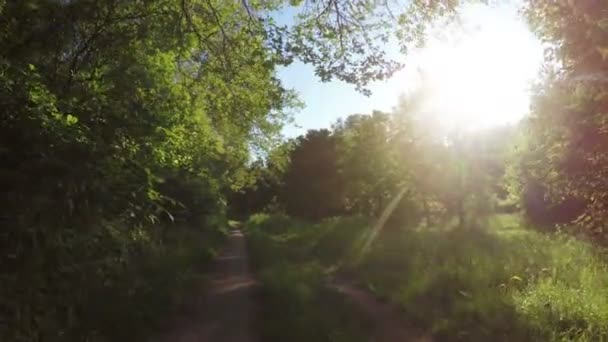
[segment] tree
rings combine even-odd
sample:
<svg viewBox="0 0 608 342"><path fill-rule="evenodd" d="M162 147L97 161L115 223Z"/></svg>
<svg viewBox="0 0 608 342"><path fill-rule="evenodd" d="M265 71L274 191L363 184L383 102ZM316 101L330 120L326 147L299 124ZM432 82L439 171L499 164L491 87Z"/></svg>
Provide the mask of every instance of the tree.
<svg viewBox="0 0 608 342"><path fill-rule="evenodd" d="M284 203L287 214L308 219L319 219L343 213L343 182L337 166L338 158L335 138L329 130L309 130L305 136L301 136L295 139L293 147L289 157L290 163L285 173L284 184L279 197Z"/></svg>
<svg viewBox="0 0 608 342"><path fill-rule="evenodd" d="M556 218L548 223L566 223L576 218L579 227L588 234L604 240L605 209L608 190L604 176L608 161L604 152L608 145L606 130L606 95L605 70L607 65L606 56L608 37L606 33L604 13L608 8L603 1L529 1L526 7L525 12L534 30L548 46L546 54L548 58L544 79L536 90L532 116L527 124L530 131L525 149L521 152L519 166L521 195L528 207L539 212ZM562 215L555 215L559 211Z"/></svg>
<svg viewBox="0 0 608 342"><path fill-rule="evenodd" d="M394 164L401 168L402 184L410 189L409 196L415 198L420 204L422 213L426 220L427 225L432 225L433 216L457 217L461 227L473 227L494 211L493 207L499 197L505 198L507 194L501 182L506 171L505 163L513 134L514 127L507 127L477 132L462 132L452 130L442 125L433 106L427 106L434 100L428 96L424 82L421 87L407 97L402 97L393 114L393 131L390 145L397 152L393 155L398 159Z"/></svg>
<svg viewBox="0 0 608 342"><path fill-rule="evenodd" d="M138 304L159 296L143 284L151 283L147 266L152 258L161 258L170 251L165 246L175 239L176 229L215 230L224 218L226 191L242 184L250 147L263 146L276 139L285 116L281 110L293 99L274 76L274 66L281 62L276 52L268 47L264 32L247 30L242 24L250 17L237 2L191 1L2 1L0 23L0 143L3 235L0 239L3 281L0 292L5 320L0 336L1 340L85 340L89 339L132 340L138 329L115 329L117 322L130 326L142 317Z"/></svg>
<svg viewBox="0 0 608 342"><path fill-rule="evenodd" d="M345 205L349 211L367 215L379 215L389 199L396 190L396 177L398 171L390 154L389 144L390 126L390 115L375 110L371 115L351 115L344 120L340 120L333 126L334 134L338 140L339 160L339 167L345 183Z"/></svg>

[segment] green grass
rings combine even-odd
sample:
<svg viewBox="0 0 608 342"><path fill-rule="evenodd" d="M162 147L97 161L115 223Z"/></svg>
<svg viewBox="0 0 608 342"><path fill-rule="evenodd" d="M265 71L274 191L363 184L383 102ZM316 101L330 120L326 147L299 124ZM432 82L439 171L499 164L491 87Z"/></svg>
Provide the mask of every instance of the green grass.
<svg viewBox="0 0 608 342"><path fill-rule="evenodd" d="M380 295L402 306L407 317L425 327L442 340L469 341L501 340L508 341L539 340L568 341L573 340L590 341L606 340L608 335L608 270L601 256L602 251L584 242L560 235L546 235L522 228L516 220L503 217L491 222L491 228L470 230L406 229L386 231L376 242L369 255L352 270L363 283Z"/></svg>
<svg viewBox="0 0 608 342"><path fill-rule="evenodd" d="M370 326L357 312L346 299L327 286L325 270L338 260L349 247L350 239L358 235L351 229L365 227L361 220L354 218L338 220L330 220L318 225L311 225L281 216L255 215L245 225L252 262L262 285L262 289L260 294L262 303L258 329L261 341L326 342L359 342L369 341Z"/></svg>
<svg viewBox="0 0 608 342"><path fill-rule="evenodd" d="M361 262L345 270L358 282L381 298L399 305L406 319L426 330L440 341L608 341L608 269L602 249L564 235L549 235L526 229L515 215L501 215L490 219L486 227L466 230L431 228L385 227ZM343 328L348 320L332 321L334 313L343 319L343 306L332 303L327 307L323 283L323 271L347 257L352 258L354 248L372 223L362 218L346 218L334 219L317 224L307 224L281 216L253 216L248 225L252 251L268 295L275 300L275 309L289 306L295 298L294 311L274 318L287 324L282 329L297 332L318 328L326 337L335 325ZM277 332L274 340L331 341L313 334L301 339L291 336L282 340ZM305 312L303 319L296 319L297 312ZM269 329L280 332L282 328Z"/></svg>

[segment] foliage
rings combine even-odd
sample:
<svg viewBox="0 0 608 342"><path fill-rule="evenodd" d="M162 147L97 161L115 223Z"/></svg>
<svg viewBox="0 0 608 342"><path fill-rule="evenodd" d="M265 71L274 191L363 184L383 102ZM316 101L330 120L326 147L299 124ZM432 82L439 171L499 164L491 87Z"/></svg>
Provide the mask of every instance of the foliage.
<svg viewBox="0 0 608 342"><path fill-rule="evenodd" d="M368 95L368 82L387 78L400 67L379 45L397 40L403 51L420 42L433 18L456 19L462 0L411 1L406 5L365 0L253 1L185 0L117 1L0 0L0 141L1 233L0 339L12 341L113 340L143 339L161 316L169 311L194 278L195 265L209 261L221 236L227 212L242 214L269 208L312 221L348 214L378 217L395 194L406 192L389 224L393 229L358 270L377 292L403 304L406 312L444 338L474 339L500 338L606 339L605 267L595 248L572 239L511 230L489 231L466 229L487 226L496 204L518 199L531 219L552 225L576 222L574 229L605 243L608 189L606 185L606 68L608 37L605 15L608 6L600 1L526 0L524 11L534 31L547 45L547 69L535 92L533 111L513 157L504 154L514 135L512 128L468 135L443 130L417 105L429 100L422 91L402 101L393 112L350 116L327 130L314 131L284 144L278 134L297 98L276 79L276 68L298 59L313 66L321 80L337 79L351 83ZM324 287L323 269L349 254L366 223L336 219L310 224L283 217L257 217L249 221L251 246L264 285L269 314L285 320L286 325L262 327L267 336L289 340L350 340L363 335L345 303ZM446 232L432 229L440 218L446 223L457 216L461 229ZM277 25L276 10L288 8L297 14L289 25ZM417 226L425 217L426 231L400 231L402 225ZM281 316L278 309L293 301L294 309ZM576 306L573 295L585 303ZM507 321L514 330L504 330Z"/></svg>
<svg viewBox="0 0 608 342"><path fill-rule="evenodd" d="M0 339L12 341L61 340L131 340L152 327L155 320L172 308L172 293L179 294L182 281L194 264L209 259L195 254L209 254L225 220L225 192L241 186L248 179L244 167L250 148L262 147L275 140L285 115L281 110L294 99L274 77L275 52L267 47L263 32L246 30L241 24L249 16L238 3L207 1L25 1L3 1L0 29L0 110L3 114L0 123L0 182L3 207L1 248L2 280L0 299L3 320ZM186 245L180 237L187 235L195 239Z"/></svg>
<svg viewBox="0 0 608 342"><path fill-rule="evenodd" d="M286 212L293 216L311 219L319 219L339 214L343 208L343 190L342 177L338 174L339 170L337 165L339 156L334 136L327 130L311 130L304 136L298 137L294 143L295 147L291 151L289 157L290 163L285 172L279 196L279 200L284 203Z"/></svg>
<svg viewBox="0 0 608 342"><path fill-rule="evenodd" d="M338 120L334 126L334 133L338 140L338 148L340 152L339 164L341 176L345 185L344 206L350 212L372 215L378 215L392 194L399 181L395 160L392 155L393 151L390 146L391 122L391 115L376 111L369 115L352 115L343 120Z"/></svg>
<svg viewBox="0 0 608 342"><path fill-rule="evenodd" d="M262 199L256 190L245 196L269 203L273 199L289 215L310 220L316 220L347 213L378 217L401 189L407 189L407 194L392 219L413 222L419 221L424 216L429 223L434 218L448 219L454 216L459 217L463 227L489 216L499 201L505 201L508 193L502 181L506 171L504 162L511 144L514 129L510 127L498 128L484 132L444 136L444 132L433 125L432 117L421 111L415 101L421 101L422 94L415 94L403 100L392 113L374 112L370 115L353 114L335 123L332 130L312 130L288 143L289 153L289 163L284 172L272 172L274 177L270 185L265 177L260 180L267 185Z"/></svg>
<svg viewBox="0 0 608 342"><path fill-rule="evenodd" d="M243 187L235 191L231 192L228 198L229 202L230 215L245 220L252 214L267 210L274 211L279 210L279 199L284 183L285 174L290 165L289 155L292 151L292 144L288 143L284 143L277 146L266 154L265 158L260 158L251 163L247 168L248 172L251 176Z"/></svg>
<svg viewBox="0 0 608 342"><path fill-rule="evenodd" d="M356 85L362 92L370 81L386 78L399 67L377 45L388 40L392 21L385 15L389 9L367 1L227 1L207 0L96 1L0 0L0 113L0 177L3 232L0 240L3 282L0 291L4 319L1 334L2 340L106 339L113 329L96 325L87 303L98 291L121 293L132 317L140 317L142 311L127 300L143 291L132 279L144 268L140 255L165 253L173 235L183 233L187 226L198 226L210 233L219 229L225 222L226 195L247 186L257 171L248 164L251 154L264 155L278 144L281 125L289 118L284 109L298 104L293 92L283 88L275 75L275 67L291 63L296 58L313 65L322 80L338 78ZM288 7L298 12L291 26L277 25L274 11ZM317 217L336 212L333 207Z"/></svg>
<svg viewBox="0 0 608 342"><path fill-rule="evenodd" d="M541 214L545 211L550 223L568 223L576 219L577 233L581 232L603 242L605 238L604 230L606 214L605 209L606 189L604 180L606 140L606 88L604 70L606 66L606 48L608 44L604 14L607 5L603 2L545 1L529 1L524 10L533 29L546 44L547 65L544 80L536 88L532 116L527 124L529 132L527 145L520 152L518 168L520 194L528 207L540 207Z"/></svg>

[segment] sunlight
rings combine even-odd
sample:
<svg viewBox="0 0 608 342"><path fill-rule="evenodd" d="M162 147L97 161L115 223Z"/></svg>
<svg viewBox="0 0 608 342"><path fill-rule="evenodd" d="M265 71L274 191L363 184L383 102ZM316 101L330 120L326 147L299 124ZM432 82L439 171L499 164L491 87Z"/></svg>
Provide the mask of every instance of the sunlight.
<svg viewBox="0 0 608 342"><path fill-rule="evenodd" d="M528 113L529 107L529 95L530 83L537 74L542 61L542 48L512 7L490 7L478 5L466 8L460 23L436 29L424 48L417 51L410 68L410 72L427 91L428 99L424 107L425 112L434 115L440 123L450 129L475 130L516 122Z"/></svg>

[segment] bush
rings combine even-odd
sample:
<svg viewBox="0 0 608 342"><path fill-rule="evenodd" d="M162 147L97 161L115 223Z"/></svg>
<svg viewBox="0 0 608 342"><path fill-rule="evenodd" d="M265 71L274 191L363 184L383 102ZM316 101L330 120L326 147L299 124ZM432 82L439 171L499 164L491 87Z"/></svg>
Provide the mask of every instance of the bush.
<svg viewBox="0 0 608 342"><path fill-rule="evenodd" d="M7 328L0 331L0 339L4 341L124 341L143 340L154 331L155 326L176 307L182 295L198 282L197 268L211 260L215 246L222 238L215 229L206 233L173 226L168 239L162 242L150 234L154 229L127 229L118 222L106 222L92 233L84 235L67 235L55 245L45 245L45 259L39 253L31 262L20 269L17 278L5 277L0 290L3 310L14 310L21 315L5 316ZM81 256L77 261L73 255Z"/></svg>

